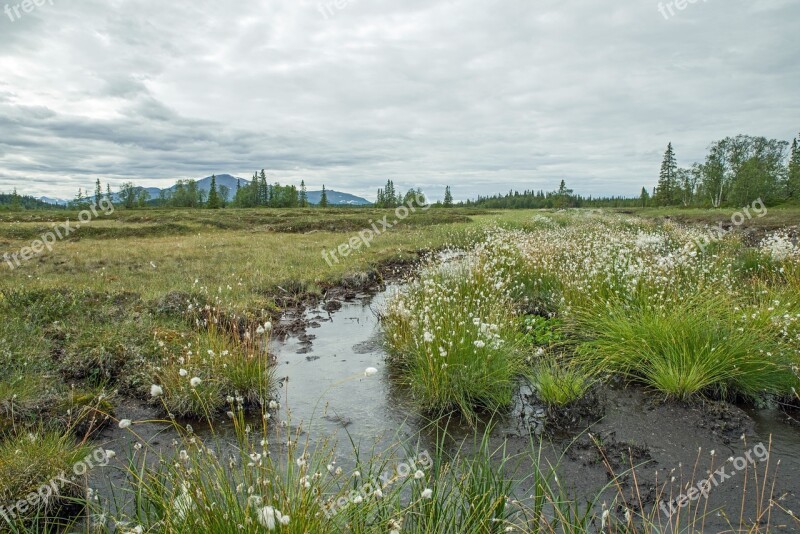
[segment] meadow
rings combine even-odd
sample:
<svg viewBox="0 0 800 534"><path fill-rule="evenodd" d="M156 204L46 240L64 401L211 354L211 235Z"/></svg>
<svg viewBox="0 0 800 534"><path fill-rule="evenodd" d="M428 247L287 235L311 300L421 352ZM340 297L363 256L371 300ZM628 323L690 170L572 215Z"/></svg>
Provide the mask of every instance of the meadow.
<svg viewBox="0 0 800 534"><path fill-rule="evenodd" d="M645 468L629 449L620 463L599 436L587 434L609 476L589 497L574 495L556 460L543 457L545 436L531 434L512 452L494 429L494 417L507 417L522 387L529 387L548 427L577 441L590 425L579 422L603 394L636 391L661 406L682 408L707 404L768 408L784 415L789 430L800 401L800 249L796 241L800 210L782 207L710 242L701 226L731 219L726 210L516 211L437 209L415 214L338 263L330 264L322 257L392 210L119 210L91 222L19 268L0 265L0 517L0 528L13 532L502 532L759 532L800 527L790 508L797 494L777 491L773 463L749 462L738 499L721 512L700 499L687 500L671 518L664 515L660 503L673 503L706 472L707 450L687 472L652 483L652 496L638 492ZM399 440L392 446L373 451L313 435L292 423L291 400L283 397L270 340L291 335L282 320L287 310L328 301L343 290L369 293L389 281L400 286L380 312L389 379L367 367L354 380L390 380L413 400L414 409L437 433L431 450L421 450L419 440ZM0 213L1 250L16 252L74 212ZM155 422L126 419L129 405L146 406L169 437L167 445L137 430ZM98 447L112 479L106 485L75 468ZM110 428L130 435L127 448L111 450L99 436ZM458 443L442 421L454 420L475 430L469 443ZM76 473L57 495L41 498L41 487L64 473ZM406 474L395 468L407 458L417 459ZM231 430L220 439L220 420Z"/></svg>

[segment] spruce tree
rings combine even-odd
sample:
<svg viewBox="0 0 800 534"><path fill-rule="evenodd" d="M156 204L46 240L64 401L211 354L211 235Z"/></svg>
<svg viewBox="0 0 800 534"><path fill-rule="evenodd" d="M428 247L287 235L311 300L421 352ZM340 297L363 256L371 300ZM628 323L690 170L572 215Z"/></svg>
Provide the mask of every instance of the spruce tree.
<svg viewBox="0 0 800 534"><path fill-rule="evenodd" d="M788 168L787 185L787 197L792 200L796 200L800 199L800 143L798 143L798 139L793 139L791 147L790 159Z"/></svg>
<svg viewBox="0 0 800 534"><path fill-rule="evenodd" d="M448 208L453 206L453 199L450 186L446 186L445 194L444 197L443 206Z"/></svg>
<svg viewBox="0 0 800 534"><path fill-rule="evenodd" d="M17 211L22 209L22 204L20 196L18 194L16 187L13 190L11 205L12 212L13 211Z"/></svg>
<svg viewBox="0 0 800 534"><path fill-rule="evenodd" d="M640 199L641 201L641 205L643 208L647 206L649 202L650 198L650 196L648 190L644 186L641 191Z"/></svg>
<svg viewBox="0 0 800 534"><path fill-rule="evenodd" d="M102 197L102 189L101 184L99 178L96 181L95 193L94 198L95 202L94 205L99 207Z"/></svg>
<svg viewBox="0 0 800 534"><path fill-rule="evenodd" d="M267 184L265 171L263 168L260 173L260 182L259 191L260 193L258 201L258 205L267 206L269 201L268 194L269 196L269 189Z"/></svg>
<svg viewBox="0 0 800 534"><path fill-rule="evenodd" d="M328 200L325 185L323 185L322 190L321 196L319 204L320 207L324 208L328 207Z"/></svg>
<svg viewBox="0 0 800 534"><path fill-rule="evenodd" d="M303 179L301 182L301 186L299 196L300 194L299 201L300 207L304 208L308 207L308 200L306 186Z"/></svg>
<svg viewBox="0 0 800 534"><path fill-rule="evenodd" d="M656 201L659 205L666 206L675 204L676 200L676 184L677 164L674 151L671 142L670 142L664 156L659 177L656 196Z"/></svg>
<svg viewBox="0 0 800 534"><path fill-rule="evenodd" d="M110 184L107 184L106 193L106 200L109 202L107 203L112 203L112 194Z"/></svg>
<svg viewBox="0 0 800 534"><path fill-rule="evenodd" d="M212 175L209 193L208 196L207 207L210 209L220 209L220 201L217 189L216 183L216 179L215 175Z"/></svg>

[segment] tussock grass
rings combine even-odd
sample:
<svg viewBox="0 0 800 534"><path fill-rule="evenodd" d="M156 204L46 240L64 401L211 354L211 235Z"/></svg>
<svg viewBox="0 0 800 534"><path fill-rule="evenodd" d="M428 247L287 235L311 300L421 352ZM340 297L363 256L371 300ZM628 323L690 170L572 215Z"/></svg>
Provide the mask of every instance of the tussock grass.
<svg viewBox="0 0 800 534"><path fill-rule="evenodd" d="M424 411L441 412L455 409L472 421L478 408L495 410L511 404L515 380L521 370L524 357L520 325L510 295L510 279L502 266L505 258L490 252L440 266L431 266L388 304L383 320L386 341L392 355L390 360L399 373L399 380L410 389Z"/></svg>
<svg viewBox="0 0 800 534"><path fill-rule="evenodd" d="M797 382L791 371L791 357L779 341L777 331L769 315L763 314L741 318L735 302L722 296L699 295L665 309L651 307L646 304L628 307L619 303L575 313L571 328L583 340L577 350L596 372L617 373L642 382L672 398L684 399L701 394L723 399L740 398L754 399L765 394L785 395Z"/></svg>
<svg viewBox="0 0 800 534"><path fill-rule="evenodd" d="M13 434L0 442L0 502L7 506L25 498L64 473L71 474L73 466L91 452L91 447L85 444L77 443L71 435L42 430L38 432ZM53 512L60 506L76 503L76 498L83 493L82 488L73 482L61 486L59 494L48 500L35 503L22 513L18 514L20 521L33 517L44 516ZM7 522L0 516L0 527Z"/></svg>
<svg viewBox="0 0 800 534"><path fill-rule="evenodd" d="M526 372L526 376L536 392L537 398L547 406L556 407L563 407L571 405L583 398L593 385L594 380L587 371L583 369L581 365L574 360L567 360L548 355L536 363L531 369Z"/></svg>

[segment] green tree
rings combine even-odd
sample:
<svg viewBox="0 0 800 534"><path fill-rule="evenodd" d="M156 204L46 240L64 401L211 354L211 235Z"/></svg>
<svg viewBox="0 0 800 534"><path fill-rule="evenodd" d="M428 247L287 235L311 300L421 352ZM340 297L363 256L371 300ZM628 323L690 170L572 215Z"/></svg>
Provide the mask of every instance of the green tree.
<svg viewBox="0 0 800 534"><path fill-rule="evenodd" d="M220 200L218 194L216 182L216 176L212 175L207 204L207 209L220 209Z"/></svg>
<svg viewBox="0 0 800 534"><path fill-rule="evenodd" d="M221 185L218 189L219 191L220 207L224 208L227 207L230 197L230 188L225 185Z"/></svg>
<svg viewBox="0 0 800 534"><path fill-rule="evenodd" d="M137 194L137 204L140 209L146 207L147 203L150 198L150 195L146 189L140 188Z"/></svg>
<svg viewBox="0 0 800 534"><path fill-rule="evenodd" d="M325 186L323 184L321 196L319 204L320 207L324 208L328 207L328 203L327 192Z"/></svg>
<svg viewBox="0 0 800 534"><path fill-rule="evenodd" d="M107 183L106 192L106 199L108 203L112 203L112 195L111 188L110 184Z"/></svg>
<svg viewBox="0 0 800 534"><path fill-rule="evenodd" d="M449 208L453 206L453 199L450 186L446 186L443 204L444 207Z"/></svg>
<svg viewBox="0 0 800 534"><path fill-rule="evenodd" d="M790 152L790 157L787 174L787 197L792 200L800 200L800 143L798 143L798 139L793 139Z"/></svg>
<svg viewBox="0 0 800 534"><path fill-rule="evenodd" d="M99 181L99 177L96 181L95 188L94 201L94 205L99 207L100 203L102 199L102 189L100 179Z"/></svg>
<svg viewBox="0 0 800 534"><path fill-rule="evenodd" d="M656 203L663 206L667 206L676 204L677 198L676 192L677 188L677 164L674 151L671 142L670 142L665 153L662 163L658 183L656 197Z"/></svg>
<svg viewBox="0 0 800 534"><path fill-rule="evenodd" d="M18 211L22 209L22 201L17 191L16 186L13 190L11 205L11 211Z"/></svg>
<svg viewBox="0 0 800 534"><path fill-rule="evenodd" d="M133 209L136 205L136 188L132 182L124 182L120 187L120 196L123 203L126 209Z"/></svg>
<svg viewBox="0 0 800 534"><path fill-rule="evenodd" d="M640 195L641 207L647 207L650 201L650 195L646 187L643 187Z"/></svg>
<svg viewBox="0 0 800 534"><path fill-rule="evenodd" d="M300 207L304 208L308 207L308 201L306 185L305 186L304 180L301 180L301 186L299 195L299 203Z"/></svg>

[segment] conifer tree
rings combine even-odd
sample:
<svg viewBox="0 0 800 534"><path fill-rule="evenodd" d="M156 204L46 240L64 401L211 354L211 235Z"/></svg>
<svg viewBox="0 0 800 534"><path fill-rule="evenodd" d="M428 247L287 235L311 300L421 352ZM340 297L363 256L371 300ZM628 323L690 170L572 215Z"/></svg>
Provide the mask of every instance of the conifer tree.
<svg viewBox="0 0 800 534"><path fill-rule="evenodd" d="M258 205L267 206L269 202L269 190L266 178L265 170L263 168L260 173L260 179L259 192Z"/></svg>
<svg viewBox="0 0 800 534"><path fill-rule="evenodd" d="M328 200L325 185L323 185L322 190L319 206L323 208L328 207Z"/></svg>
<svg viewBox="0 0 800 534"><path fill-rule="evenodd" d="M453 206L453 199L450 186L446 186L443 204L444 207L448 207L448 208Z"/></svg>
<svg viewBox="0 0 800 534"><path fill-rule="evenodd" d="M207 208L212 209L220 209L220 201L217 189L216 183L216 179L215 175L212 175L209 193L207 203Z"/></svg>
<svg viewBox="0 0 800 534"><path fill-rule="evenodd" d="M107 183L106 192L106 199L108 203L111 203L112 201L112 194L110 184Z"/></svg>
<svg viewBox="0 0 800 534"><path fill-rule="evenodd" d="M305 186L304 180L301 180L301 187L299 195L300 195L299 199L299 203L300 207L304 208L308 207L308 201L306 185Z"/></svg>
<svg viewBox="0 0 800 534"><path fill-rule="evenodd" d="M791 146L790 159L788 168L787 185L787 197L792 200L800 200L800 143L798 143L798 139L794 139Z"/></svg>
<svg viewBox="0 0 800 534"><path fill-rule="evenodd" d="M100 179L99 181L99 177L96 181L94 200L94 205L99 207L102 197L102 189Z"/></svg>
<svg viewBox="0 0 800 534"><path fill-rule="evenodd" d="M666 206L672 205L676 203L676 192L677 164L674 151L671 142L670 142L664 156L661 168L656 195L656 201L659 205Z"/></svg>

